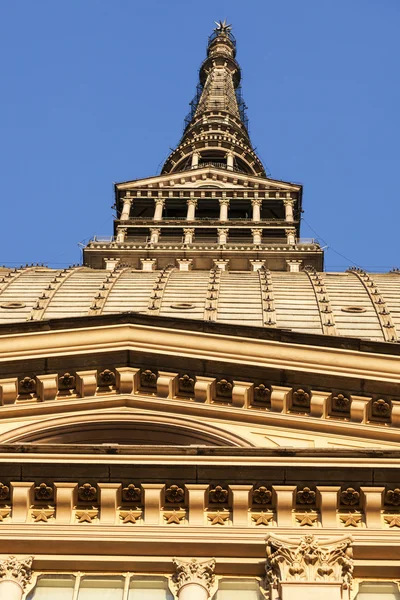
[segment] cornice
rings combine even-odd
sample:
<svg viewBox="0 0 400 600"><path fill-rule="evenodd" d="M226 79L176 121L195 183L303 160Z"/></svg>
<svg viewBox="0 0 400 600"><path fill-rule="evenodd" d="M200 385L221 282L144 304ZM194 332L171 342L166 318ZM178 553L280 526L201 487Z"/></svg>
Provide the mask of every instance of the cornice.
<svg viewBox="0 0 400 600"><path fill-rule="evenodd" d="M209 359L211 347L213 360L226 361L235 364L295 370L311 373L325 373L331 375L354 377L361 377L367 380L396 383L400 382L400 365L397 357L338 348L320 347L304 344L300 353L296 344L236 336L234 345L230 338L222 335L195 331L191 328L184 331L176 329L152 327L129 323L122 323L105 326L49 331L25 332L3 336L0 352L0 362L11 360L19 361L33 358L62 356L117 350L127 350L201 359Z"/></svg>
<svg viewBox="0 0 400 600"><path fill-rule="evenodd" d="M115 190L126 190L133 188L152 185L162 183L167 183L167 188L170 181L182 183L182 178L190 188L192 181L192 177L196 178L209 173L212 175L220 175L228 178L228 181L232 180L241 180L249 182L257 187L262 186L271 186L277 189L285 189L298 191L302 189L302 185L298 183L284 181L275 179L218 169L208 166L208 167L193 169L190 170L159 175L116 183L115 184ZM239 183L233 187L241 187Z"/></svg>

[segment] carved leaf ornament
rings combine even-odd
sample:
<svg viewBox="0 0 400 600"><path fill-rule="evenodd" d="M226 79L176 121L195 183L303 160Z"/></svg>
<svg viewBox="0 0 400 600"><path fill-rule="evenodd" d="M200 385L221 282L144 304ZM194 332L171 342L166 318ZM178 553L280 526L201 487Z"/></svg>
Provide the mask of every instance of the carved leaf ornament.
<svg viewBox="0 0 400 600"><path fill-rule="evenodd" d="M214 559L207 561L200 561L196 559L193 559L187 562L181 561L175 558L174 557L173 562L176 568L176 571L172 579L175 585L177 593L187 584L193 583L203 586L209 593L214 582L214 575L215 561Z"/></svg>
<svg viewBox="0 0 400 600"><path fill-rule="evenodd" d="M296 541L288 539L287 541L270 536L267 543L267 580L275 587L281 582L295 581L314 582L340 582L346 589L351 585L353 566L351 543L351 538L342 538L327 544L319 544L314 535L307 535Z"/></svg>
<svg viewBox="0 0 400 600"><path fill-rule="evenodd" d="M20 585L23 591L29 582L30 582L32 573L31 566L32 568L33 557L28 557L24 559L20 560L13 556L0 560L0 580L8 580L13 581Z"/></svg>

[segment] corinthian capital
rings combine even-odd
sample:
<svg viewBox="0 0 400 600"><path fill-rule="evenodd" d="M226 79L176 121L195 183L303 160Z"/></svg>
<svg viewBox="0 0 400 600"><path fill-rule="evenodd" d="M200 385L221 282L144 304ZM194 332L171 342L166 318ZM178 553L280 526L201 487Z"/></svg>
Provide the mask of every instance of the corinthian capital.
<svg viewBox="0 0 400 600"><path fill-rule="evenodd" d="M343 537L334 539L330 542L319 543L312 534L296 539L281 539L270 536L267 540L267 580L274 586L284 582L300 581L311 583L337 582L341 584L344 589L349 589L352 579L353 565L351 543L352 545L352 537Z"/></svg>
<svg viewBox="0 0 400 600"><path fill-rule="evenodd" d="M10 556L2 559L0 559L0 581L12 581L16 583L24 590L26 586L30 581L32 572L31 570L33 559L33 557L29 557L22 559L18 559L14 556Z"/></svg>
<svg viewBox="0 0 400 600"><path fill-rule="evenodd" d="M173 562L176 568L176 571L173 577L173 581L175 585L177 594L179 594L181 589L186 585L191 584L196 584L202 586L209 594L214 581L214 576L215 560L213 559L206 561L200 561L196 559L192 559L188 561L182 561L175 558L174 557Z"/></svg>

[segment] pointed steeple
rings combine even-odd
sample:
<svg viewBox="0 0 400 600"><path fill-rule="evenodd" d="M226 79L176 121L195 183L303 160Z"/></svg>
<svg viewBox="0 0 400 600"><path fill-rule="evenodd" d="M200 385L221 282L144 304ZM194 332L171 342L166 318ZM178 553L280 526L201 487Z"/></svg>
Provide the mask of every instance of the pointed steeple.
<svg viewBox="0 0 400 600"><path fill-rule="evenodd" d="M236 60L236 41L231 32L231 26L224 21L219 21L208 41L207 56L200 68L197 93L191 104L191 111L185 121L186 125L183 136L178 146L170 155L163 166L162 174L184 171L201 167L211 163L214 167L265 177L264 167L254 151L248 134L244 103L242 99L240 86L241 74L240 68Z"/></svg>

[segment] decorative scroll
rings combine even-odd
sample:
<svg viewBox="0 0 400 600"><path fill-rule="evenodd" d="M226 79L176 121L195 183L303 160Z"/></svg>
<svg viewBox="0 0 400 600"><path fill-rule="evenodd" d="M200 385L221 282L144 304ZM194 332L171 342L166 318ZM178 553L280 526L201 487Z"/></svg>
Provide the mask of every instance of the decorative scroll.
<svg viewBox="0 0 400 600"><path fill-rule="evenodd" d="M348 537L340 538L327 543L319 543L313 535L308 535L297 540L291 539L283 540L270 535L267 539L267 581L275 587L282 582L337 582L342 584L345 589L349 589L351 585L353 569L352 551L351 547L352 539Z"/></svg>
<svg viewBox="0 0 400 600"><path fill-rule="evenodd" d="M29 557L22 559L18 559L11 555L10 557L0 560L0 582L6 580L15 582L24 590L31 579L32 571L31 566L32 568L33 557Z"/></svg>
<svg viewBox="0 0 400 600"><path fill-rule="evenodd" d="M175 558L174 557L173 562L176 568L176 571L172 579L176 589L176 593L179 594L180 590L186 585L191 584L196 584L202 586L209 594L214 582L214 576L215 560L213 559L206 561L200 561L194 558L189 561L182 561Z"/></svg>

